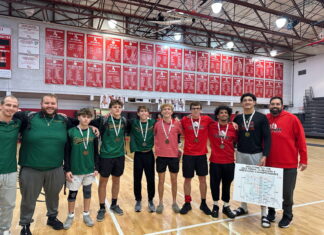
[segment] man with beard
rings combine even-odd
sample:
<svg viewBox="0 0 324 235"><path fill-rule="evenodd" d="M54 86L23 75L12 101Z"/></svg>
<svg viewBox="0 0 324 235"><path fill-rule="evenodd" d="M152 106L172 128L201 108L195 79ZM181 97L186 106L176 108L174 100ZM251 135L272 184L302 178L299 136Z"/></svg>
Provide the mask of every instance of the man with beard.
<svg viewBox="0 0 324 235"><path fill-rule="evenodd" d="M307 168L307 151L304 130L299 120L295 115L283 110L283 102L281 97L271 97L269 106L270 112L267 116L270 124L272 145L270 149L270 153L265 164L271 167L283 168L283 216L279 223L279 228L288 228L293 218L292 210L293 202L293 194L296 182L297 174L297 167L302 171ZM275 222L275 208L269 208L267 217L270 222ZM300 158L297 157L299 153Z"/></svg>
<svg viewBox="0 0 324 235"><path fill-rule="evenodd" d="M1 151L0 158L0 234L3 235L10 234L9 230L11 225L16 198L17 165L16 156L18 135L21 125L21 121L13 117L14 113L16 113L18 109L18 101L16 97L12 96L6 96L1 100L0 107L0 147Z"/></svg>

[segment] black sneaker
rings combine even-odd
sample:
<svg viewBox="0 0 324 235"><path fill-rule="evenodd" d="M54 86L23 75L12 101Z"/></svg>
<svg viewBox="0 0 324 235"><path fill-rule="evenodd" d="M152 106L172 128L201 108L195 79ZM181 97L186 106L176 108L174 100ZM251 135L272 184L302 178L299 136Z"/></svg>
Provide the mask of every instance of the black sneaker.
<svg viewBox="0 0 324 235"><path fill-rule="evenodd" d="M271 222L275 222L275 218L276 212L274 208L269 208L268 210L267 219Z"/></svg>
<svg viewBox="0 0 324 235"><path fill-rule="evenodd" d="M223 206L223 208L222 213L226 215L227 217L232 218L232 219L236 217L236 216L232 211L230 208L230 206L225 206L227 207Z"/></svg>
<svg viewBox="0 0 324 235"><path fill-rule="evenodd" d="M200 206L200 210L201 210L207 215L211 215L212 213L210 209L208 207L206 203L202 203Z"/></svg>
<svg viewBox="0 0 324 235"><path fill-rule="evenodd" d="M187 214L192 208L190 203L185 203L181 209L180 212L180 214Z"/></svg>
<svg viewBox="0 0 324 235"><path fill-rule="evenodd" d="M47 225L51 226L54 230L62 230L64 228L63 223L56 218L57 217L48 217L47 224Z"/></svg>
<svg viewBox="0 0 324 235"><path fill-rule="evenodd" d="M31 231L30 230L30 224L26 225L23 225L22 227L22 231L21 229L20 235L32 235Z"/></svg>
<svg viewBox="0 0 324 235"><path fill-rule="evenodd" d="M215 205L214 204L211 215L213 216L211 217L218 218L219 214L219 206Z"/></svg>
<svg viewBox="0 0 324 235"><path fill-rule="evenodd" d="M291 219L284 215L280 221L278 225L279 225L280 228L288 228L292 222L292 219Z"/></svg>

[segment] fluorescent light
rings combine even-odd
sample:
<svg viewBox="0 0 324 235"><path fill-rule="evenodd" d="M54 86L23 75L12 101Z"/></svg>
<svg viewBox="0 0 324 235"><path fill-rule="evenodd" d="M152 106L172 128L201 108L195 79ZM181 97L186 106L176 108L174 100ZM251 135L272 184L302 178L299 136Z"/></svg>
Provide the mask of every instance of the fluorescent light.
<svg viewBox="0 0 324 235"><path fill-rule="evenodd" d="M281 17L277 19L275 23L276 23L277 28L282 29L280 28L284 27L287 22L287 18Z"/></svg>
<svg viewBox="0 0 324 235"><path fill-rule="evenodd" d="M212 11L216 14L220 13L220 12L222 9L222 2L218 1L220 2L215 2L211 5Z"/></svg>
<svg viewBox="0 0 324 235"><path fill-rule="evenodd" d="M117 24L117 21L111 19L111 20L108 21L108 25L111 29L115 29Z"/></svg>
<svg viewBox="0 0 324 235"><path fill-rule="evenodd" d="M226 43L226 47L229 49L232 49L234 47L234 43L231 41L230 41Z"/></svg>
<svg viewBox="0 0 324 235"><path fill-rule="evenodd" d="M277 50L271 50L270 53L271 56L274 57L277 55Z"/></svg>
<svg viewBox="0 0 324 235"><path fill-rule="evenodd" d="M181 39L182 35L179 33L175 33L174 35L174 39L177 41L179 41Z"/></svg>

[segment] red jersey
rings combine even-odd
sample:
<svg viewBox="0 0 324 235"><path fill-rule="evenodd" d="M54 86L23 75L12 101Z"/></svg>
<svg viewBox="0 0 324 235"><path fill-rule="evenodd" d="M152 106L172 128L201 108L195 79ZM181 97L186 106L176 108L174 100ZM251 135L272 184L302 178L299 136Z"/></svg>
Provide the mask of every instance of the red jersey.
<svg viewBox="0 0 324 235"><path fill-rule="evenodd" d="M307 164L307 154L306 141L305 137L304 130L298 118L294 115L286 111L282 111L278 116L274 116L271 114L266 114L270 125L271 135L271 144L270 153L266 161L266 165L271 167L284 168L297 168L299 163L303 164ZM300 155L300 159L298 159L298 155Z"/></svg>
<svg viewBox="0 0 324 235"><path fill-rule="evenodd" d="M204 155L208 152L207 148L208 134L208 128L210 124L214 122L209 116L200 116L201 118L199 130L198 135L198 142L195 142L196 137L194 131L191 119L191 116L186 116L182 118L181 122L184 134L184 155L188 155L195 156ZM198 125L199 119L193 119L193 122L196 122L196 125ZM198 130L198 128L195 129Z"/></svg>
<svg viewBox="0 0 324 235"><path fill-rule="evenodd" d="M223 137L226 131L227 125L221 125L220 123L220 133L218 127L218 122L215 122L210 125L209 130L209 137L211 149L210 162L214 163L225 164L234 163L234 154L235 150L234 149L234 145L237 141L237 132L234 127L232 123L228 123L228 128L225 139L224 137ZM224 148L220 148L222 143L221 138L223 138L223 142Z"/></svg>

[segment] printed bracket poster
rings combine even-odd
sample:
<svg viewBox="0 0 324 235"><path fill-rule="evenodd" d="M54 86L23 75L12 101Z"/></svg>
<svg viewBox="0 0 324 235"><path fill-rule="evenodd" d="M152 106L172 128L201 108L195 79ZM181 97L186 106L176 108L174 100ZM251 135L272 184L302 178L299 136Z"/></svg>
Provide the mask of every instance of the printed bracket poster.
<svg viewBox="0 0 324 235"><path fill-rule="evenodd" d="M11 78L11 30L10 28L0 27L0 77L3 78Z"/></svg>
<svg viewBox="0 0 324 235"><path fill-rule="evenodd" d="M197 56L197 71L200 72L206 72L207 74L208 70L209 54L209 52L205 51L198 51Z"/></svg>
<svg viewBox="0 0 324 235"><path fill-rule="evenodd" d="M227 76L223 76L221 79L221 95L227 96L231 96L232 94L232 77Z"/></svg>
<svg viewBox="0 0 324 235"><path fill-rule="evenodd" d="M25 38L30 39L39 40L39 26L28 24L19 24L19 37L21 38Z"/></svg>
<svg viewBox="0 0 324 235"><path fill-rule="evenodd" d="M147 91L153 91L153 69L151 68L140 68L140 90Z"/></svg>
<svg viewBox="0 0 324 235"><path fill-rule="evenodd" d="M94 60L103 60L103 36L87 34L87 59Z"/></svg>
<svg viewBox="0 0 324 235"><path fill-rule="evenodd" d="M154 44L148 43L140 42L140 65L142 66L146 66L153 67L154 55Z"/></svg>
<svg viewBox="0 0 324 235"><path fill-rule="evenodd" d="M183 93L190 93L194 94L195 92L195 74L193 73L184 73L183 80Z"/></svg>
<svg viewBox="0 0 324 235"><path fill-rule="evenodd" d="M139 64L138 63L138 42L136 41L127 40L123 40L123 63L135 65Z"/></svg>
<svg viewBox="0 0 324 235"><path fill-rule="evenodd" d="M110 64L106 64L106 82L105 87L108 88L121 89L121 65Z"/></svg>
<svg viewBox="0 0 324 235"><path fill-rule="evenodd" d="M208 75L206 74L197 74L196 83L196 94L208 94Z"/></svg>
<svg viewBox="0 0 324 235"><path fill-rule="evenodd" d="M77 32L67 31L67 57L80 58L84 58L85 44L85 34L83 33Z"/></svg>
<svg viewBox="0 0 324 235"><path fill-rule="evenodd" d="M244 202L280 209L282 208L283 182L283 169L280 168L264 167L253 165L237 164L236 162L235 166L234 189L233 198L234 200Z"/></svg>
<svg viewBox="0 0 324 235"><path fill-rule="evenodd" d="M39 41L37 40L29 39L19 38L18 41L18 53L29 54L39 54Z"/></svg>
<svg viewBox="0 0 324 235"><path fill-rule="evenodd" d="M83 61L73 60L67 60L66 71L66 84L68 85L83 86L84 84L84 63Z"/></svg>
<svg viewBox="0 0 324 235"><path fill-rule="evenodd" d="M212 52L210 56L210 73L216 73L220 74L221 72L221 56L222 56L221 54Z"/></svg>
<svg viewBox="0 0 324 235"><path fill-rule="evenodd" d="M45 83L48 84L64 84L64 59L57 59L49 58L45 58Z"/></svg>
<svg viewBox="0 0 324 235"><path fill-rule="evenodd" d="M160 92L167 92L168 90L168 71L166 70L155 70L155 91Z"/></svg>
<svg viewBox="0 0 324 235"><path fill-rule="evenodd" d="M117 38L107 37L105 41L106 49L106 61L108 62L121 63L122 45L122 40L119 38Z"/></svg>
<svg viewBox="0 0 324 235"><path fill-rule="evenodd" d="M27 69L31 69L38 70L39 68L39 55L32 55L22 54L18 54L18 68Z"/></svg>
<svg viewBox="0 0 324 235"><path fill-rule="evenodd" d="M210 75L209 78L209 94L212 95L220 95L220 76L218 75Z"/></svg>
<svg viewBox="0 0 324 235"><path fill-rule="evenodd" d="M138 68L134 66L123 66L123 89L133 90L137 90L138 88Z"/></svg>
<svg viewBox="0 0 324 235"><path fill-rule="evenodd" d="M182 58L183 50L180 48L175 48L171 47L170 50L170 69L173 69L182 70Z"/></svg>
<svg viewBox="0 0 324 235"><path fill-rule="evenodd" d="M86 64L86 86L89 87L103 87L103 65L102 63L88 62Z"/></svg>
<svg viewBox="0 0 324 235"><path fill-rule="evenodd" d="M169 56L169 47L164 45L155 45L155 62L156 60L155 66L159 68L168 68Z"/></svg>
<svg viewBox="0 0 324 235"><path fill-rule="evenodd" d="M196 50L186 49L184 49L184 70L191 71L196 71Z"/></svg>
<svg viewBox="0 0 324 235"><path fill-rule="evenodd" d="M50 28L46 28L45 33L45 53L49 55L60 56L64 56L65 36L65 31L63 30Z"/></svg>
<svg viewBox="0 0 324 235"><path fill-rule="evenodd" d="M182 91L182 72L176 72L170 71L169 78L169 92L181 93Z"/></svg>

